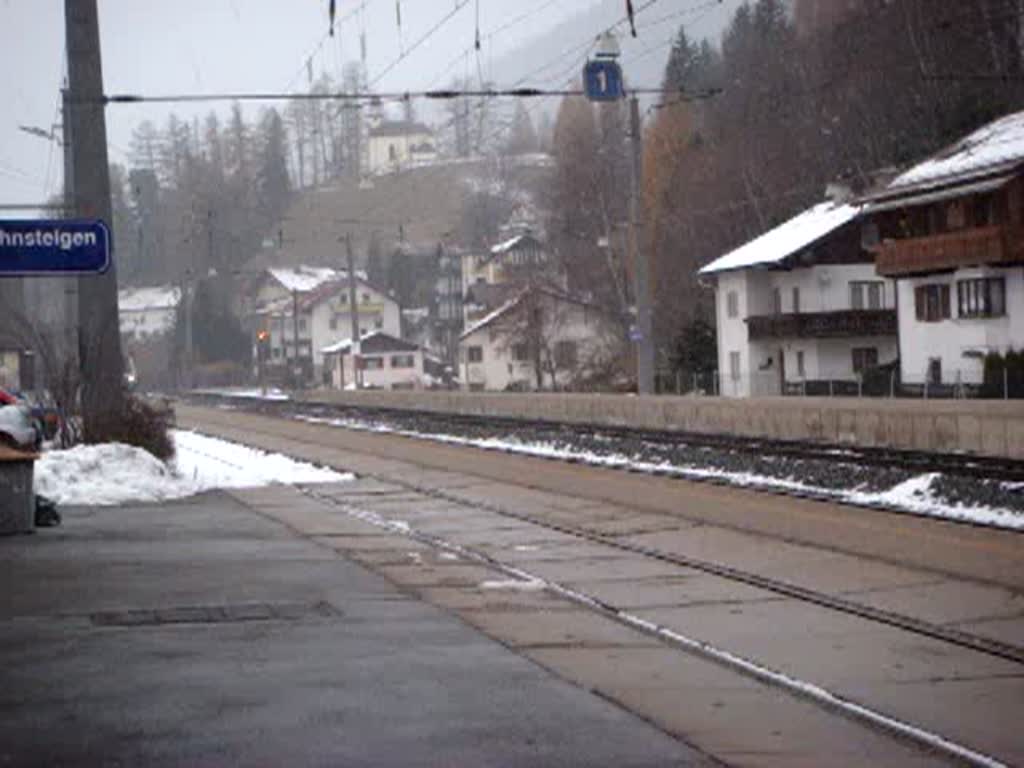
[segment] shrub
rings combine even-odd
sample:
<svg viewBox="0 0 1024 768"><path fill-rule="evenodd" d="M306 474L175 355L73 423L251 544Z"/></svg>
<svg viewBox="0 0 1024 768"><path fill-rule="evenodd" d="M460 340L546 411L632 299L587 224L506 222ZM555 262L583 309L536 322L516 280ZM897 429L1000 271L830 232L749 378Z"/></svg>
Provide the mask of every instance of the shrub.
<svg viewBox="0 0 1024 768"><path fill-rule="evenodd" d="M170 431L174 424L173 410L169 408L158 408L127 392L122 399L123 404L120 413L114 416L110 420L99 423L95 430L90 431L89 442L99 443L116 442L142 448L163 461L167 461L174 457L175 450Z"/></svg>

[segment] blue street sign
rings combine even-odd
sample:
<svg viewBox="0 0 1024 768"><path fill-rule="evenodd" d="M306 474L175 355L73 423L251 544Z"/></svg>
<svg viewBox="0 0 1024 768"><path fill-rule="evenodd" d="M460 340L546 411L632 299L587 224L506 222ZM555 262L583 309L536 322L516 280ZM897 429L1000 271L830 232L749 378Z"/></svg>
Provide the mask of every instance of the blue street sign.
<svg viewBox="0 0 1024 768"><path fill-rule="evenodd" d="M629 334L630 340L633 342L641 342L644 338L641 331L635 327L631 327Z"/></svg>
<svg viewBox="0 0 1024 768"><path fill-rule="evenodd" d="M110 264L111 239L106 224L97 220L0 220L0 277L60 274L96 274L105 272Z"/></svg>
<svg viewBox="0 0 1024 768"><path fill-rule="evenodd" d="M587 62L583 72L584 89L587 96L591 101L603 102L620 100L624 97L623 76L620 65L612 59L597 59Z"/></svg>

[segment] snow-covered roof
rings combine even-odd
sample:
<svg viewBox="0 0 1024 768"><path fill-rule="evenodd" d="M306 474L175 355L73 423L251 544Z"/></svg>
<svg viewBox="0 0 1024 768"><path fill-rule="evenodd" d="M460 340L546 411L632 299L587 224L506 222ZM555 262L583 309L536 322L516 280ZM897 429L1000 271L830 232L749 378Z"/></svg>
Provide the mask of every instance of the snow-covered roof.
<svg viewBox="0 0 1024 768"><path fill-rule="evenodd" d="M526 287L509 300L488 314L465 329L459 338L464 339L495 321L518 305L531 289ZM604 310L587 299L580 298L546 287L533 288L538 293L546 295L556 300L591 308L600 312Z"/></svg>
<svg viewBox="0 0 1024 768"><path fill-rule="evenodd" d="M119 310L126 312L134 312L150 310L163 310L176 308L180 302L181 290L175 286L155 286L143 288L129 288L120 290L118 296Z"/></svg>
<svg viewBox="0 0 1024 768"><path fill-rule="evenodd" d="M270 268L266 271L288 291L307 292L315 289L326 282L346 278L345 272L323 267L296 266L298 267L284 267Z"/></svg>
<svg viewBox="0 0 1024 768"><path fill-rule="evenodd" d="M380 330L373 330L362 334L360 340L363 353L371 353L367 348L369 346L373 348L372 353L404 351L402 352L411 352L419 349L418 345L392 335ZM352 347L351 337L338 341L320 349L322 354L334 354L346 352Z"/></svg>
<svg viewBox="0 0 1024 768"><path fill-rule="evenodd" d="M826 236L856 219L861 211L861 207L835 203L830 201L815 206L729 253L722 256L701 269L698 274L705 275L763 265L778 264L790 256L812 245Z"/></svg>
<svg viewBox="0 0 1024 768"><path fill-rule="evenodd" d="M895 179L880 197L912 188L929 187L955 183L976 178L980 176L1004 172L1024 163L1024 111L1006 116L986 125L949 147L910 169Z"/></svg>
<svg viewBox="0 0 1024 768"><path fill-rule="evenodd" d="M524 294L521 293L510 300L465 329L460 336L460 340L464 339L495 321L518 304Z"/></svg>
<svg viewBox="0 0 1024 768"><path fill-rule="evenodd" d="M494 246L490 250L491 254L496 255L500 255L508 252L525 242L538 242L532 235L523 233L515 236Z"/></svg>

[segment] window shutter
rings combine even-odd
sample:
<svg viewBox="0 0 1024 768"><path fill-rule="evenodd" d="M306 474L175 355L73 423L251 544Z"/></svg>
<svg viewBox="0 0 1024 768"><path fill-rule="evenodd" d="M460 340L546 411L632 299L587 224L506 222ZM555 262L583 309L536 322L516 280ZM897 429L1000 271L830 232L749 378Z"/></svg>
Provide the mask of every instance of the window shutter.
<svg viewBox="0 0 1024 768"><path fill-rule="evenodd" d="M926 320L926 292L923 286L915 287L915 306L916 318L918 321L922 321Z"/></svg>

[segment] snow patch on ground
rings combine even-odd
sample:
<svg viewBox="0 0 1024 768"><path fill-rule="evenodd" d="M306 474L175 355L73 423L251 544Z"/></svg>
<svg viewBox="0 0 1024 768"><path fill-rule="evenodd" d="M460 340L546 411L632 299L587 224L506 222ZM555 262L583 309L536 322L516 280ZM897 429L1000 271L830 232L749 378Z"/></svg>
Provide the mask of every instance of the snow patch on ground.
<svg viewBox="0 0 1024 768"><path fill-rule="evenodd" d="M279 483L329 483L350 481L353 476L228 442L186 431L175 431L173 435L177 452L176 459L170 467L142 449L120 444L82 445L66 450L45 452L35 466L34 490L63 505L109 506L128 503L157 502L187 497L211 489L258 487Z"/></svg>
<svg viewBox="0 0 1024 768"><path fill-rule="evenodd" d="M195 394L204 395L212 395L229 398L250 399L260 399L270 401L281 402L290 401L291 397L285 392L276 388L258 389L209 389L195 390Z"/></svg>
<svg viewBox="0 0 1024 768"><path fill-rule="evenodd" d="M684 478L721 481L737 486L768 489L826 497L853 504L868 506L881 506L915 514L1024 531L1024 516L1008 509L948 503L936 497L930 489L939 475L925 474L914 477L885 491L875 492L827 489L794 480L753 473L687 465L644 462L623 454L600 454L543 442L526 442L513 438L470 438L440 433L423 433L355 419L336 418L328 419L299 415L298 420L357 430L390 434L553 459L574 461L590 465L652 473L659 473Z"/></svg>

